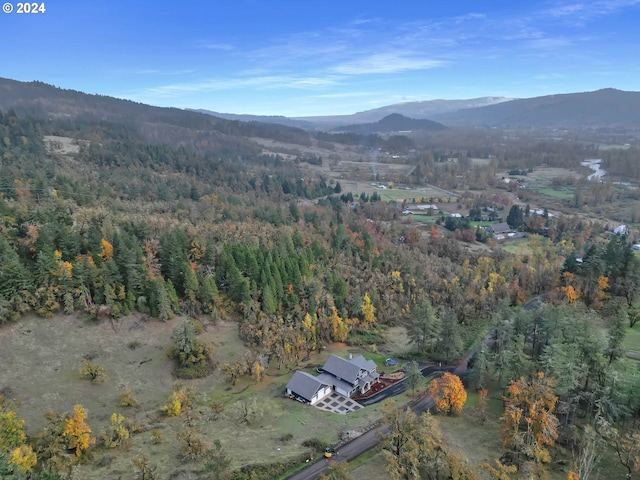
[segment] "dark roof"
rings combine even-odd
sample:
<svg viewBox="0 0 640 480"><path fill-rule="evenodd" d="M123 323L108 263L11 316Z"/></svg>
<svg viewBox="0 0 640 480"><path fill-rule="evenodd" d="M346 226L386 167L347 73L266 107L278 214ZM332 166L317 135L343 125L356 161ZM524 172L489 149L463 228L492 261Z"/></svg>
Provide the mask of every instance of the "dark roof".
<svg viewBox="0 0 640 480"><path fill-rule="evenodd" d="M507 233L512 231L512 230L506 222L501 222L503 223L497 223L490 226L491 230L495 233Z"/></svg>
<svg viewBox="0 0 640 480"><path fill-rule="evenodd" d="M312 398L317 392L321 388L327 384L320 381L315 377L305 372L300 371L296 371L290 380L287 384L286 388L292 392L310 402Z"/></svg>
<svg viewBox="0 0 640 480"><path fill-rule="evenodd" d="M356 384L360 370L365 370L368 372L376 368L375 362L365 359L362 355L349 360L339 357L335 355L331 355L327 360L323 368L324 371L344 380L352 384Z"/></svg>
<svg viewBox="0 0 640 480"><path fill-rule="evenodd" d="M372 360L367 360L361 355L354 357L350 360L349 361L354 364L358 366L360 368L369 372L377 368L377 367L376 363Z"/></svg>

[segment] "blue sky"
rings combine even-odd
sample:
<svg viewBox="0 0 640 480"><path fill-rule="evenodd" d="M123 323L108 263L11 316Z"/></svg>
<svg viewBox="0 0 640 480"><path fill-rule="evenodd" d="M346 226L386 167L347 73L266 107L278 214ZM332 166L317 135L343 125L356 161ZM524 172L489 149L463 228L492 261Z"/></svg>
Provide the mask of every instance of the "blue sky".
<svg viewBox="0 0 640 480"><path fill-rule="evenodd" d="M474 98L484 96L528 97L611 87L639 91L640 0L554 1L537 2L503 1L361 0L289 1L268 0L202 1L51 0L45 3L46 13L25 15L14 13L0 15L0 39L3 43L0 76L20 80L40 80L60 87L125 98L153 105L208 109L221 112L293 116L347 114L404 101Z"/></svg>

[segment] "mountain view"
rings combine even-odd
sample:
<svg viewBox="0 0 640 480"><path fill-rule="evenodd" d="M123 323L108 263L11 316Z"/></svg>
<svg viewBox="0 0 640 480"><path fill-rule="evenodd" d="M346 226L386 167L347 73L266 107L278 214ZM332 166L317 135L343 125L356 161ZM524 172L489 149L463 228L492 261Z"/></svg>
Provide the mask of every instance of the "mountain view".
<svg viewBox="0 0 640 480"><path fill-rule="evenodd" d="M629 2L527 5L406 3L392 6L360 2L288 5L281 2L109 3L80 5L5 2L2 33L10 40L0 81L0 404L0 478L8 480L132 479L551 480L640 479L640 97L632 64L640 4Z"/></svg>

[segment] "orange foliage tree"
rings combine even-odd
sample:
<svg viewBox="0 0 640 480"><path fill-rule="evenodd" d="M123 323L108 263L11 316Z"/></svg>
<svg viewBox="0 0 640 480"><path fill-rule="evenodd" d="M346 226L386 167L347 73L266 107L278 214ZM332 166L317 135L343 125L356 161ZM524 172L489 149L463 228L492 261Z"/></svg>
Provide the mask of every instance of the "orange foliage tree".
<svg viewBox="0 0 640 480"><path fill-rule="evenodd" d="M527 380L523 377L516 381L512 381L507 390L509 395L504 398L506 406L502 417L503 425L502 431L503 439L503 445L511 450L516 460L526 460L538 463L545 463L550 461L550 455L546 447L553 445L558 435L557 431L558 421L553 413L557 403L557 397L553 391L554 381L539 371L533 378Z"/></svg>
<svg viewBox="0 0 640 480"><path fill-rule="evenodd" d="M460 415L463 406L467 399L467 394L462 383L461 379L457 376L446 371L441 378L433 380L429 387L429 393L434 400L437 411L442 411L454 415Z"/></svg>

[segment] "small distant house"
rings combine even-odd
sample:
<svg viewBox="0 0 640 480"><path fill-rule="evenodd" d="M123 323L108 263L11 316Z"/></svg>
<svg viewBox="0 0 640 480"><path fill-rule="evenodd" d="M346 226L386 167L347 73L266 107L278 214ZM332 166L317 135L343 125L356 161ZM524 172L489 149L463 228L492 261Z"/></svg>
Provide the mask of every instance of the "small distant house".
<svg viewBox="0 0 640 480"><path fill-rule="evenodd" d="M618 225L613 231L614 234L619 235L626 235L628 232L626 225Z"/></svg>
<svg viewBox="0 0 640 480"><path fill-rule="evenodd" d="M488 230L497 235L505 235L511 233L512 231L511 227L505 222L501 222L503 223L498 223L490 225L488 228Z"/></svg>
<svg viewBox="0 0 640 480"><path fill-rule="evenodd" d="M451 213L449 216L453 218L460 218L463 216L459 213Z"/></svg>
<svg viewBox="0 0 640 480"><path fill-rule="evenodd" d="M322 368L322 373L315 377L305 372L296 371L286 387L287 394L299 400L312 405L333 391L337 392L345 396L350 397L368 392L373 384L378 381L379 375L376 371L377 367L374 361L365 359L362 355L347 359L332 354Z"/></svg>
<svg viewBox="0 0 640 480"><path fill-rule="evenodd" d="M432 210L438 210L437 206L433 204L415 204L417 205L412 205L407 208L409 210L417 211Z"/></svg>

